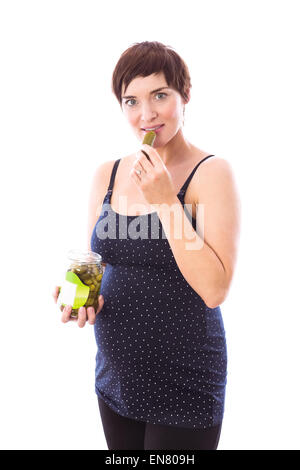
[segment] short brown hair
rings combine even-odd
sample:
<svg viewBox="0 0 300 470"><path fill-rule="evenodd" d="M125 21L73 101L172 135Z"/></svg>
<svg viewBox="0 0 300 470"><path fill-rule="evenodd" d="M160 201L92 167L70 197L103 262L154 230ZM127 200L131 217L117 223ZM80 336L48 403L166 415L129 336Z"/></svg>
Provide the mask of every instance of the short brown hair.
<svg viewBox="0 0 300 470"><path fill-rule="evenodd" d="M125 91L129 84L135 77L140 76L146 77L154 73L158 73L163 72L168 85L178 91L186 102L189 98L189 91L192 86L188 67L181 57L175 52L171 46L168 46L156 41L151 42L145 41L144 42L136 43L123 52L113 72L112 81L112 90L122 107L122 87L124 83Z"/></svg>

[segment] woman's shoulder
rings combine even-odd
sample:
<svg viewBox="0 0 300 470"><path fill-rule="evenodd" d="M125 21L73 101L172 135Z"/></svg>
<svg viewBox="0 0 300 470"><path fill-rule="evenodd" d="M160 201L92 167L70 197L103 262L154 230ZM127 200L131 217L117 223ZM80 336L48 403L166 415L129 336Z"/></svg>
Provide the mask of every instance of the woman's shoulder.
<svg viewBox="0 0 300 470"><path fill-rule="evenodd" d="M97 184L107 186L109 183L113 168L117 161L120 160L119 164L123 162L126 164L126 162L130 162L132 159L132 155L128 155L128 156L107 160L99 164L94 171L93 180L97 182Z"/></svg>
<svg viewBox="0 0 300 470"><path fill-rule="evenodd" d="M196 152L197 156L196 160L202 163L198 167L195 176L197 180L197 177L205 178L210 174L214 174L231 173L233 176L233 169L229 161L217 155L197 149L199 151Z"/></svg>
<svg viewBox="0 0 300 470"><path fill-rule="evenodd" d="M117 161L125 161L129 158L126 156L124 157L116 158L108 160L105 161L100 163L96 168L95 171L95 176L102 177L103 175L111 173L112 170Z"/></svg>
<svg viewBox="0 0 300 470"><path fill-rule="evenodd" d="M197 202L202 201L206 201L218 199L224 202L225 198L230 199L231 204L238 206L241 204L240 201L238 183L232 166L230 162L224 158L215 155L212 157L207 159L199 166L195 175L194 189L195 193L194 195Z"/></svg>
<svg viewBox="0 0 300 470"><path fill-rule="evenodd" d="M194 197L199 200L199 195L203 196L207 193L214 191L224 190L229 187L235 190L237 189L236 179L232 165L228 160L220 156L206 152L206 155L202 155L199 161L205 160L198 166L193 179L193 194L195 191ZM205 158L210 155L214 155L211 158Z"/></svg>
<svg viewBox="0 0 300 470"><path fill-rule="evenodd" d="M232 166L230 162L224 158L219 156L215 155L212 157L206 159L200 166L202 171L198 173L200 178L208 180L208 178L216 178L229 177L234 178L234 171Z"/></svg>

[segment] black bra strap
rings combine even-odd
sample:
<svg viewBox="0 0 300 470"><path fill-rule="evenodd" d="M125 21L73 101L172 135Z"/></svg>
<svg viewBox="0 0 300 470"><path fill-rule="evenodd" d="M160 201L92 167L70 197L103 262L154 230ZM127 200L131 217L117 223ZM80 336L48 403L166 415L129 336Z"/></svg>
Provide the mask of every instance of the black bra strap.
<svg viewBox="0 0 300 470"><path fill-rule="evenodd" d="M192 171L191 173L183 185L179 193L180 195L185 194L187 188L193 176L199 165L207 159L215 155L210 155L208 156L207 156L199 162L198 163Z"/></svg>
<svg viewBox="0 0 300 470"><path fill-rule="evenodd" d="M108 192L112 192L113 187L116 173L117 169L121 159L119 159L115 161L111 175L110 181L108 189Z"/></svg>

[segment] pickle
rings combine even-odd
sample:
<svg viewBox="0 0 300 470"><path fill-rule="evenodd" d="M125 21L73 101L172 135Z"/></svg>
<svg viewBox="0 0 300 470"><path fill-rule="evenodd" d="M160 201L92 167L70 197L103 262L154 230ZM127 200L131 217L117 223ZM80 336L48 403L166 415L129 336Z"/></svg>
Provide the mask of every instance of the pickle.
<svg viewBox="0 0 300 470"><path fill-rule="evenodd" d="M144 138L142 145L146 144L152 146L153 146L156 137L156 133L153 131L149 131L149 133L148 131L144 137Z"/></svg>
<svg viewBox="0 0 300 470"><path fill-rule="evenodd" d="M98 308L98 297L100 293L101 280L103 275L103 268L93 264L89 265L83 265L75 263L72 263L68 270L71 271L77 275L81 282L89 287L89 294L84 306L85 308L93 306L96 312ZM73 308L71 312L71 318L78 318L78 309Z"/></svg>

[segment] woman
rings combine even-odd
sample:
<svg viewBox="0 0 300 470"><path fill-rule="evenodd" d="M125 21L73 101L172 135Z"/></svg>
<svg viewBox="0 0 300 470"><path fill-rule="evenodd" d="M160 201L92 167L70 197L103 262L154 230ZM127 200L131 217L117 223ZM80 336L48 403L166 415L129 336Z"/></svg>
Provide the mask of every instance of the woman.
<svg viewBox="0 0 300 470"><path fill-rule="evenodd" d="M82 308L79 313L78 326L83 327L87 320L93 324L98 348L96 359L96 390L103 427L109 449L217 449L223 417L227 368L226 341L220 306L228 294L236 262L239 231L239 200L231 168L227 161L202 150L187 141L183 133L184 110L190 98L191 83L187 65L173 49L158 42L135 43L122 54L113 73L112 88L125 116L141 144L138 152L117 160L110 160L100 165L95 173L90 194L88 231L89 249L101 254L105 268L100 291L98 311ZM154 128L156 135L153 147L142 143L145 132ZM64 308L62 322L70 321L70 309Z"/></svg>

